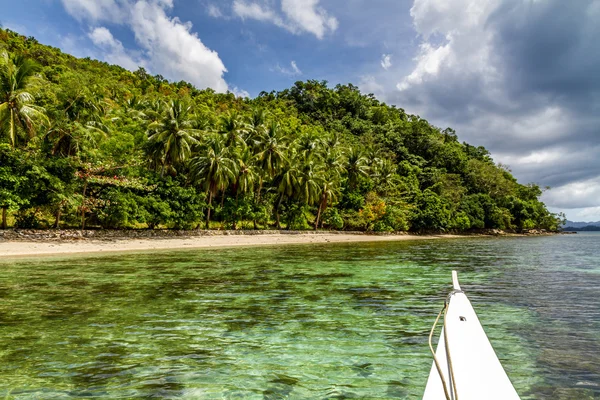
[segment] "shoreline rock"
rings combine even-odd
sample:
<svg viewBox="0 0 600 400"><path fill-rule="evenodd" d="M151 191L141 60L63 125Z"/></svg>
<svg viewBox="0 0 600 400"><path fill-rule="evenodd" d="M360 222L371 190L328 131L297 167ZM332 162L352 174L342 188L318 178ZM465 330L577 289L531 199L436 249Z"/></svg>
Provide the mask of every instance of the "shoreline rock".
<svg viewBox="0 0 600 400"><path fill-rule="evenodd" d="M376 232L324 230L320 231L274 230L176 230L170 229L110 230L94 229L81 231L76 229L9 229L0 231L0 241L84 241L88 240L107 241L129 239L158 239L217 236L230 236L283 235L333 235L338 234L342 235L407 236L438 235L479 236L518 236L551 235L557 234L557 232L547 232L543 230L531 230L521 233L492 229L458 233L448 232L425 232L421 233L405 232ZM558 232L563 234L568 232Z"/></svg>

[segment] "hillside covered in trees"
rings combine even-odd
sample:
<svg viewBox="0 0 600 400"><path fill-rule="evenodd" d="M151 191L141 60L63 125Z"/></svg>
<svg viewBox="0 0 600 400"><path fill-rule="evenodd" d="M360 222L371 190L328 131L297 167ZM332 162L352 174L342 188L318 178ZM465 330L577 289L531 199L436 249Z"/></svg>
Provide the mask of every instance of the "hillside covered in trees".
<svg viewBox="0 0 600 400"><path fill-rule="evenodd" d="M327 86L326 82L297 82L292 88L244 99L208 90L198 90L185 81L174 83L140 69L135 72L90 59L79 59L8 30L0 30L0 203L3 227L143 228L312 229L333 229L379 231L461 231L484 228L557 230L560 221L539 199L542 191L536 184L520 185L507 168L495 164L486 149L460 142L452 129L440 130L421 118L380 102L372 95L362 95L354 85Z"/></svg>

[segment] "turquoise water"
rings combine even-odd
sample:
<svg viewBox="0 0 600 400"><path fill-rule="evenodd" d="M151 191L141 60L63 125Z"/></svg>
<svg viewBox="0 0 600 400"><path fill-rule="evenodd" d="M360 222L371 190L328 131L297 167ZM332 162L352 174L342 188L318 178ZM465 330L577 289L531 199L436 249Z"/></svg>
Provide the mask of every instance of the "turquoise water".
<svg viewBox="0 0 600 400"><path fill-rule="evenodd" d="M52 258L3 260L0 264L0 398L29 399L94 398L113 399L148 398L206 399L290 399L361 398L366 399L421 398L431 364L427 335L450 287L450 271L457 268L462 284L509 375L523 399L600 399L600 235L588 233L553 237L460 239L390 243L307 245Z"/></svg>

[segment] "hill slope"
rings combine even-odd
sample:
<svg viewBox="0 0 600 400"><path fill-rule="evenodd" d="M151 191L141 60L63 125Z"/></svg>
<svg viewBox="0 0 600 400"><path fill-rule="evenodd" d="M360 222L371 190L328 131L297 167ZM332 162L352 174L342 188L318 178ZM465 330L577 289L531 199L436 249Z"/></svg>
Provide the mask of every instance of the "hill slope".
<svg viewBox="0 0 600 400"><path fill-rule="evenodd" d="M425 120L363 94L352 84L329 88L324 81L297 82L292 88L248 99L197 89L187 82L169 82L160 76L152 76L143 69L133 72L90 59L79 59L8 30L0 30L2 101L5 106L0 116L0 202L9 223L19 227L80 226L112 228L146 227L193 228L200 226L315 228L388 231L411 230L460 231L475 228L524 229L539 228L555 230L560 222L539 200L541 189L536 185L521 185L506 168L495 165L486 149L460 142L453 129L440 130Z"/></svg>

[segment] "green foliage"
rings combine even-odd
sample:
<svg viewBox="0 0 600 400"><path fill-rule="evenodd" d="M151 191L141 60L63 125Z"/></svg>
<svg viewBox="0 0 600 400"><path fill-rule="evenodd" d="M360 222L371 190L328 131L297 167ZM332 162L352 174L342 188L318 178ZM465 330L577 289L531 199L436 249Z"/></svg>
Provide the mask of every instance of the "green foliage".
<svg viewBox="0 0 600 400"><path fill-rule="evenodd" d="M520 185L505 166L495 165L487 149L459 142L455 130L436 128L423 119L394 106L388 106L350 84L331 88L322 81L295 82L294 86L281 92L261 93L256 99L240 99L231 94L197 89L187 82L169 82L161 76L152 76L142 68L134 72L89 59L78 59L10 31L0 29L0 124L0 206L16 216L17 226L90 226L108 228L165 228L192 229L200 226L238 228L251 225L256 228L281 227L292 229L321 228L376 231L499 229L559 229L561 217L551 214L539 199L543 191L536 185Z"/></svg>

